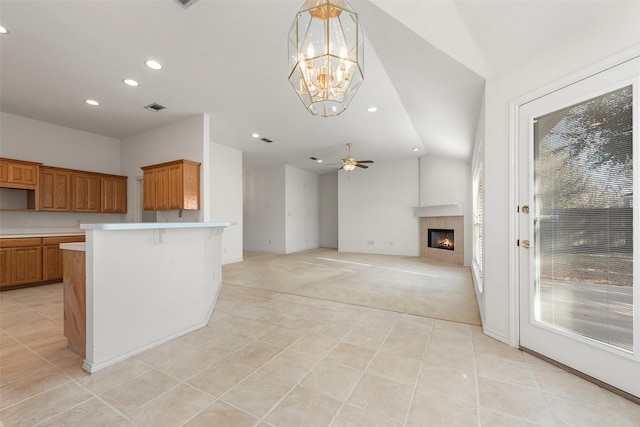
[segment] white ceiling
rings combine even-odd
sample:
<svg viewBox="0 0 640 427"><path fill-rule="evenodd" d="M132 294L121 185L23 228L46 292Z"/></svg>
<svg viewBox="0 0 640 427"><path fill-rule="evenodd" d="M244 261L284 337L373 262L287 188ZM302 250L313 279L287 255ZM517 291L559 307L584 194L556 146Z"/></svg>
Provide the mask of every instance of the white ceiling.
<svg viewBox="0 0 640 427"><path fill-rule="evenodd" d="M333 164L346 155L346 142L353 143L352 155L358 159L391 160L431 154L469 161L486 78L499 73L580 26L587 25L611 7L623 7L624 2L607 0L561 1L354 0L350 2L359 14L365 33L365 81L349 107L341 116L330 118L313 117L307 112L287 80L287 33L303 0L200 0L185 10L173 0L42 0L0 0L0 24L10 29L10 34L0 36L0 109L5 112L120 139L201 112L211 116L211 141L244 151L244 160L260 164L284 163L320 173L337 168L309 161L311 155ZM154 57L166 67L160 71L148 70L143 61ZM134 78L142 84L136 89L121 84L122 78ZM168 107L157 113L142 108L154 102ZM101 107L88 107L82 100L89 98L100 100ZM274 141L269 145L250 136L255 132ZM366 112L369 106L379 107L376 113Z"/></svg>

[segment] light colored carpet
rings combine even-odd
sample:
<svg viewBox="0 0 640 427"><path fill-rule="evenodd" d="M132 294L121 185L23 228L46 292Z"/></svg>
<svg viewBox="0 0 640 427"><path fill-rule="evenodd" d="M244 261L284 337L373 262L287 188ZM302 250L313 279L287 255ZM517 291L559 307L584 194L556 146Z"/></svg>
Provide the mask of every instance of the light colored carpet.
<svg viewBox="0 0 640 427"><path fill-rule="evenodd" d="M475 325L481 324L471 276L470 268L414 257L344 253L329 249L318 249L285 255L256 253L245 253L243 262L223 266L223 279L224 283L364 306Z"/></svg>

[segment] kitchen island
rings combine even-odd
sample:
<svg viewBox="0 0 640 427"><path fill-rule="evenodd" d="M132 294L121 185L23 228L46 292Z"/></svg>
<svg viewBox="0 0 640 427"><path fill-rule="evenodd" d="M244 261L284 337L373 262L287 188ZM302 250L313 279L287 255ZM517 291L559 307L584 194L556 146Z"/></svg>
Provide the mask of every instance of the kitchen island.
<svg viewBox="0 0 640 427"><path fill-rule="evenodd" d="M140 223L80 224L86 235L86 244L62 244L61 248L66 251L85 252L85 357L83 368L89 372L94 372L141 352L206 325L214 308L222 283L221 252L221 234L225 227L233 224L228 222L212 223ZM65 317L83 311L67 307L68 301L82 302L77 286L66 286L69 280L65 271L65 292L74 292L78 295L65 295ZM70 326L82 331L81 321L76 320Z"/></svg>

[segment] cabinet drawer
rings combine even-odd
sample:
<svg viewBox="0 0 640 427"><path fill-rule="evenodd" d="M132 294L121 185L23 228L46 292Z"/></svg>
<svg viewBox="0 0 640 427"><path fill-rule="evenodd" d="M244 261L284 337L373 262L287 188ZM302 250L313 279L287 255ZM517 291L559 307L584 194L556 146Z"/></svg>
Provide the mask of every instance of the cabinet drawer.
<svg viewBox="0 0 640 427"><path fill-rule="evenodd" d="M10 238L8 239L0 239L0 248L26 247L35 246L42 246L42 238Z"/></svg>
<svg viewBox="0 0 640 427"><path fill-rule="evenodd" d="M48 237L42 238L42 245L58 245L62 243L66 243L85 242L85 236L62 236L60 237Z"/></svg>

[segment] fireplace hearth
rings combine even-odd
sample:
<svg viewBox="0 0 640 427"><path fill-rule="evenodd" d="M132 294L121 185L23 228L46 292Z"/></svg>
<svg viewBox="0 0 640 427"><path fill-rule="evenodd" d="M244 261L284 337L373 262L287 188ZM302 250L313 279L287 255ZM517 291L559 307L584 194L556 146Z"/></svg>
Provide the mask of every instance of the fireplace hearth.
<svg viewBox="0 0 640 427"><path fill-rule="evenodd" d="M453 251L455 248L454 229L433 229L429 228L428 231L428 247L438 249L449 250Z"/></svg>

